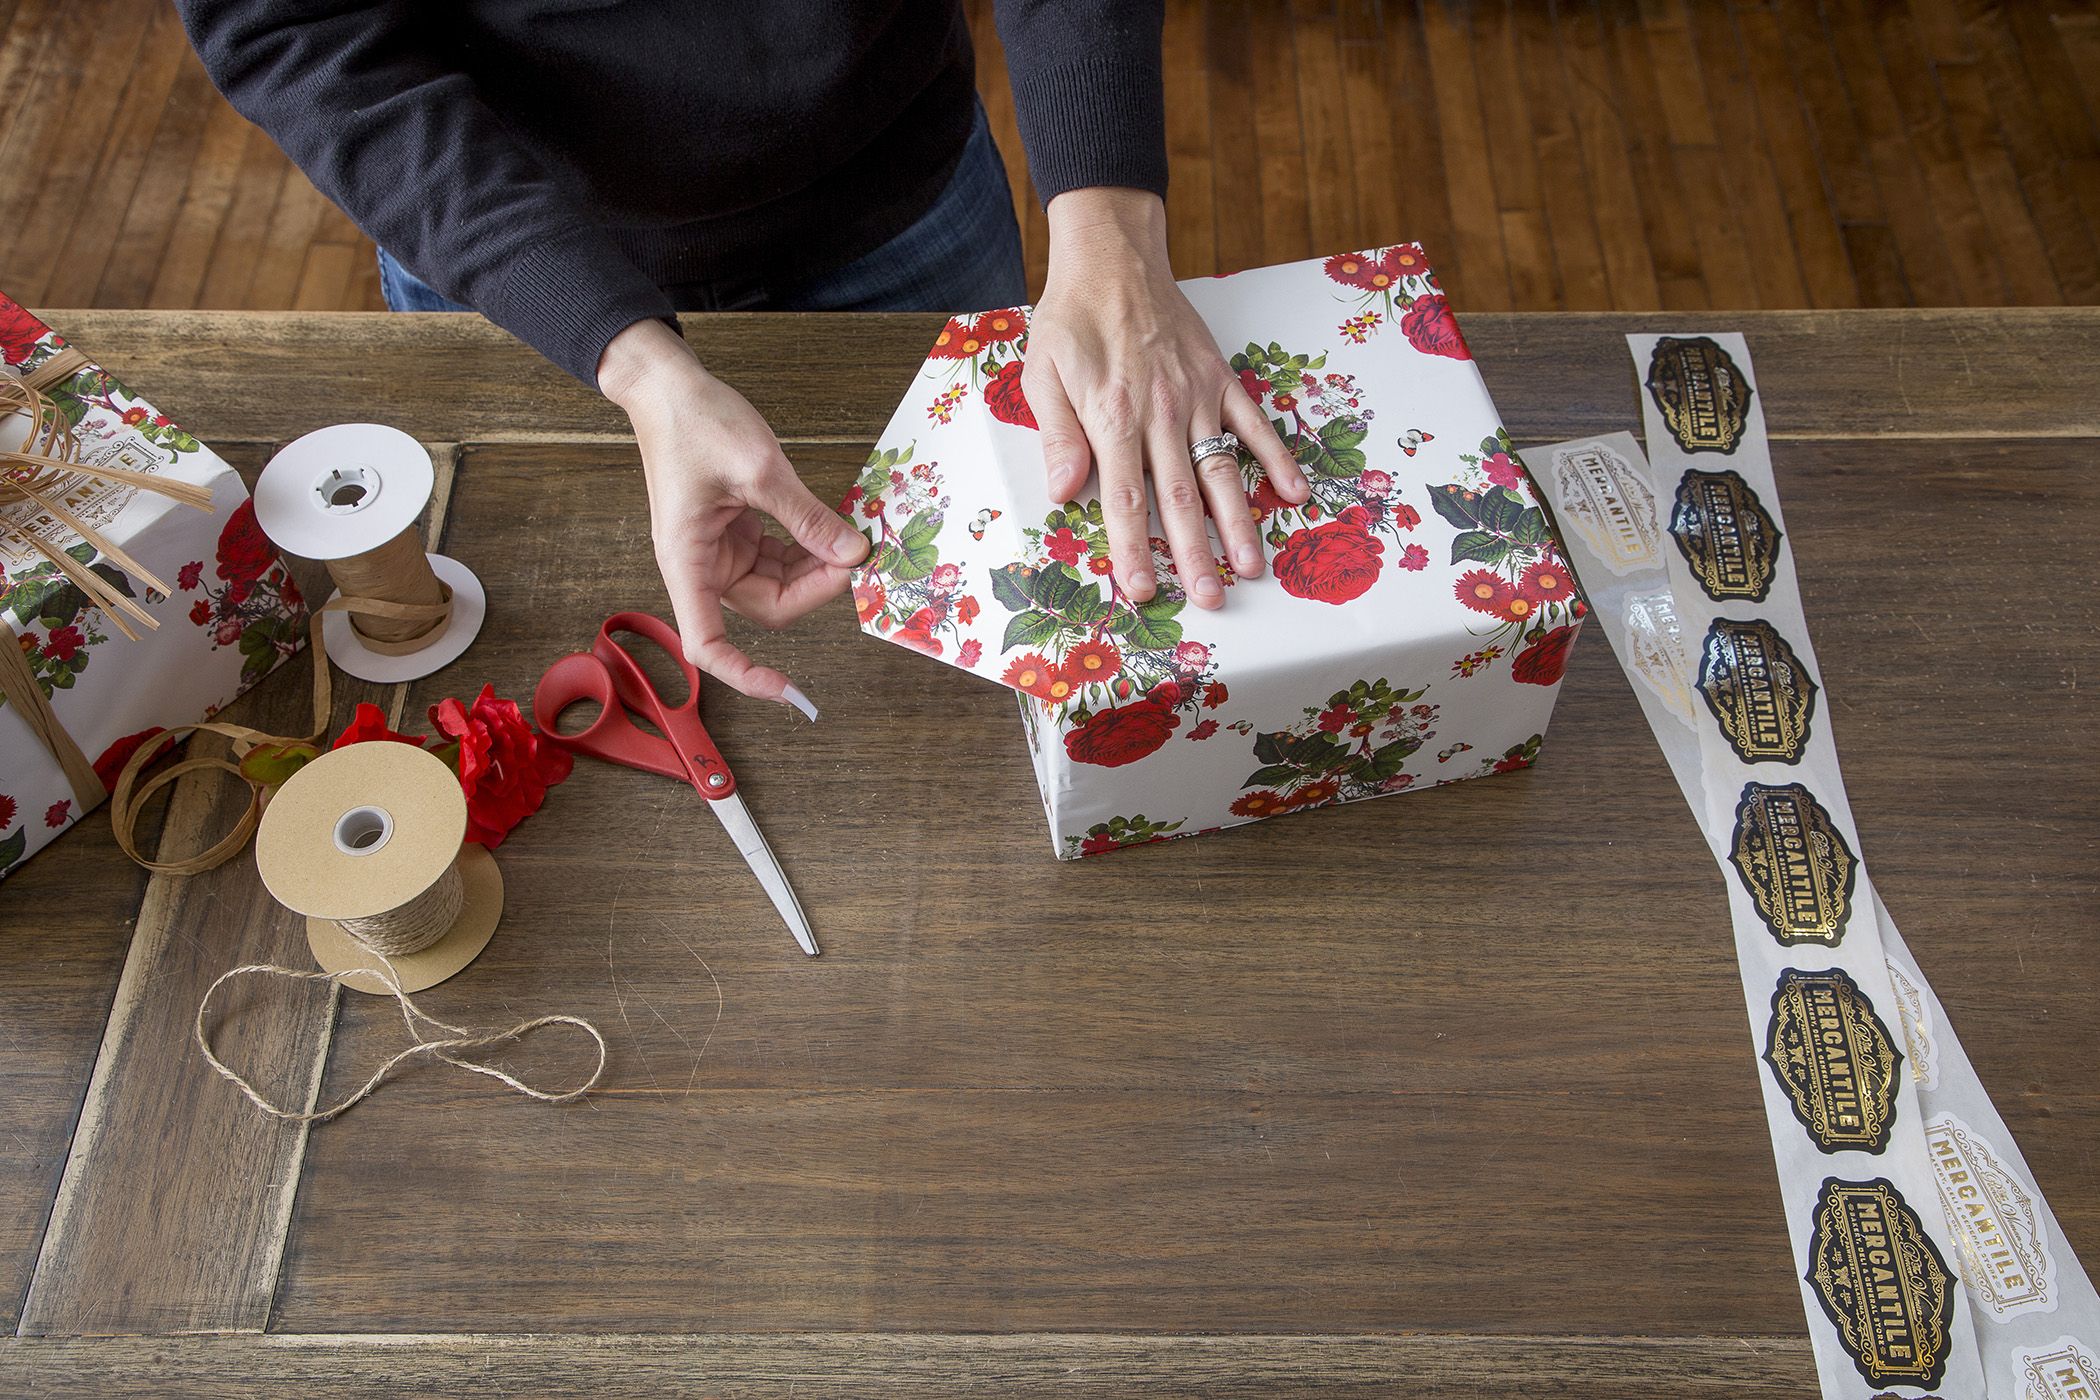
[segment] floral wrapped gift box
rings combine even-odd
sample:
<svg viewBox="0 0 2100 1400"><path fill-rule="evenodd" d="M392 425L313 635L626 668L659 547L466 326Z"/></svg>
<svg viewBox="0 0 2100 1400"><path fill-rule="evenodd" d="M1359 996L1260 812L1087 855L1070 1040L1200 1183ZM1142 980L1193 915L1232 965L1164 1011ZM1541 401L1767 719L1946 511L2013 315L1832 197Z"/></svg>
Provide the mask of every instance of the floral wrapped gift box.
<svg viewBox="0 0 2100 1400"><path fill-rule="evenodd" d="M247 491L234 470L171 419L79 353L28 311L0 295L0 354L7 374L37 387L65 416L84 464L123 467L208 488L211 509L194 509L147 489L82 474L66 477L62 504L77 520L173 590L161 593L28 500L0 508L0 611L24 668L13 673L34 688L87 764L70 771L13 700L0 700L0 876L98 805L137 745L158 731L212 715L297 650L304 640L304 604L284 565L257 525ZM128 615L133 641L103 607L26 537L33 532L159 623L153 628ZM26 413L0 422L5 448L16 449L29 426Z"/></svg>
<svg viewBox="0 0 2100 1400"><path fill-rule="evenodd" d="M1159 592L1140 604L1112 578L1099 499L1048 500L1034 417L1020 388L1030 311L1016 307L950 320L842 507L874 545L853 586L863 629L1011 688L1018 697L1057 854L1068 859L1305 809L1520 769L1536 759L1584 606L1421 248L1407 244L1183 284L1235 371L1309 474L1312 499L1296 507L1279 498L1243 453L1248 504L1271 551L1268 575L1237 580L1219 551L1227 606L1212 613L1190 607L1162 538L1152 539Z"/></svg>

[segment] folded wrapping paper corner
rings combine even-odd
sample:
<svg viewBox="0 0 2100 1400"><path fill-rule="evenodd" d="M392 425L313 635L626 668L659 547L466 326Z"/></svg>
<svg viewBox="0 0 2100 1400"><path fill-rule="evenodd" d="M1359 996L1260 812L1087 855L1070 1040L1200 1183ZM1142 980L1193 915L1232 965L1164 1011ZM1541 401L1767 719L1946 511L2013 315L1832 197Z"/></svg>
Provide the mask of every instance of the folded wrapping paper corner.
<svg viewBox="0 0 2100 1400"><path fill-rule="evenodd" d="M13 651L0 682L0 875L44 845L101 802L119 769L147 735L215 713L301 647L305 607L281 560L256 526L246 490L233 470L199 441L17 304L0 295L0 361L9 377L37 387L62 411L82 461L104 473L79 475L53 500L65 519L25 499L0 511L0 610ZM0 427L11 448L28 420L19 413ZM173 496L141 485L140 476L186 487ZM114 607L131 620L138 641L123 638ZM86 525L108 549L99 549L68 522ZM178 497L208 501L209 509L190 509ZM20 531L35 531L44 547L25 541Z"/></svg>
<svg viewBox="0 0 2100 1400"><path fill-rule="evenodd" d="M1210 613L1190 605L1155 516L1150 525L1159 593L1142 603L1124 596L1112 574L1098 496L1060 503L1047 497L1036 421L1020 387L1032 311L1018 306L950 320L841 507L873 546L852 588L863 630L1020 693L1045 799L1067 854L1094 854L1118 835L1188 834L1285 810L1500 770L1493 765L1535 754L1583 607L1433 273L1415 244L1183 283L1247 391L1306 468L1314 493L1303 507L1282 501L1243 453L1248 506L1271 553L1268 571L1239 580L1218 552L1227 606ZM1217 742L1216 773L1200 776L1193 761L1154 758L1177 739ZM1115 786L1089 781L1071 765L1139 774ZM1110 809L1141 797L1172 820L1137 822L1135 811Z"/></svg>

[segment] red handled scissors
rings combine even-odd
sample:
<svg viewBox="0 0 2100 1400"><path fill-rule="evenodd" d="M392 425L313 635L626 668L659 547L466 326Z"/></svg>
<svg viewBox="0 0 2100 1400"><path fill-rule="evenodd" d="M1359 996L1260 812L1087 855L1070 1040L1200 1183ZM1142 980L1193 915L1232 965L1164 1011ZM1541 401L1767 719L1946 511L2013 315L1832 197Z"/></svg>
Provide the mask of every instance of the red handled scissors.
<svg viewBox="0 0 2100 1400"><path fill-rule="evenodd" d="M606 619L589 652L567 655L550 667L537 686L533 699L535 723L550 741L572 752L686 781L705 798L804 952L814 957L820 952L799 902L772 852L736 791L736 781L697 713L702 673L686 659L677 630L653 615L626 611ZM616 635L623 633L641 637L663 648L678 664L688 687L684 700L675 706L666 702ZM577 734L561 734L555 725L569 706L589 700L602 706L597 717ZM650 735L633 724L631 714L653 723L660 734Z"/></svg>

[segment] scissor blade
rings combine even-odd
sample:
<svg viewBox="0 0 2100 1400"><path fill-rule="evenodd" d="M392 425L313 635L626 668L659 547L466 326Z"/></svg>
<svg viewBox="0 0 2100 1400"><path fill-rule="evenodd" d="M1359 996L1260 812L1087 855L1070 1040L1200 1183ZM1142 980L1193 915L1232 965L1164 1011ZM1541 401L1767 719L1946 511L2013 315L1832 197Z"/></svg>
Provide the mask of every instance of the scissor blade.
<svg viewBox="0 0 2100 1400"><path fill-rule="evenodd" d="M819 951L806 917L784 873L740 797L733 795L709 801L709 805L754 873L801 948L808 955L817 956Z"/></svg>

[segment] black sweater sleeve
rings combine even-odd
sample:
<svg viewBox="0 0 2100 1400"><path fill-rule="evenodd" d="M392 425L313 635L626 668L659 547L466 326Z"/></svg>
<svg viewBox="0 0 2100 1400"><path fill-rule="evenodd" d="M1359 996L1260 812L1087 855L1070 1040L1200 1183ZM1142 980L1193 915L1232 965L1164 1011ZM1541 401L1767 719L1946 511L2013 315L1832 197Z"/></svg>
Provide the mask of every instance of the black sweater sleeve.
<svg viewBox="0 0 2100 1400"><path fill-rule="evenodd" d="M997 22L1006 55L1022 138L1036 190L1044 204L1067 190L1093 186L1125 186L1165 195L1167 179L1161 63L1163 0L997 0Z"/></svg>
<svg viewBox="0 0 2100 1400"><path fill-rule="evenodd" d="M445 295L475 307L587 384L593 384L603 346L626 325L673 312L665 293L615 247L605 232L485 103L467 76L450 68L420 30L416 12L431 0L176 0L184 24L214 84L240 112L266 131L319 188L406 267Z"/></svg>

